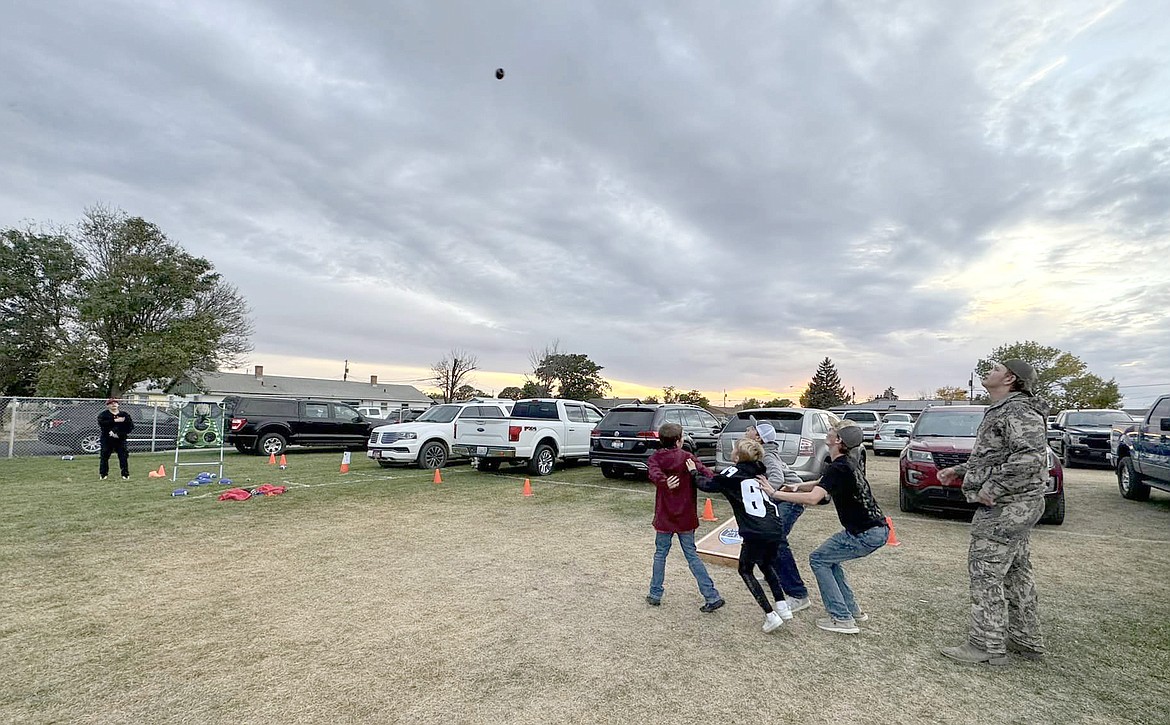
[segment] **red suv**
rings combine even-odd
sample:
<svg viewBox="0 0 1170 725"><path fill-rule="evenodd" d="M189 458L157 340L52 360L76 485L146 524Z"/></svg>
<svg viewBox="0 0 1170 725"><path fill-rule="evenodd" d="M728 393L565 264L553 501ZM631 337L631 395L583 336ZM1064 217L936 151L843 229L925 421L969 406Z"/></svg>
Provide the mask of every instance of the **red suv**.
<svg viewBox="0 0 1170 725"><path fill-rule="evenodd" d="M941 484L937 477L938 470L966 462L971 454L977 429L984 416L986 406L935 406L924 410L911 431L909 442L901 454L899 465L899 509L908 513L920 509L973 511L979 505L967 502L961 490L961 481L948 485ZM1060 525L1065 515L1065 498L1063 484L1063 470L1053 450L1047 448L1049 471L1047 489L1045 495L1045 512L1038 523Z"/></svg>

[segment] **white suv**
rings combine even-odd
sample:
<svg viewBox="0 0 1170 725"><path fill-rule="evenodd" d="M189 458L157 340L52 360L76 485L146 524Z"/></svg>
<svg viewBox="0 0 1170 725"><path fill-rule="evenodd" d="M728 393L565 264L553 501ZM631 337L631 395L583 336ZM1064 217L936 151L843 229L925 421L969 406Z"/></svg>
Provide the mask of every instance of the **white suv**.
<svg viewBox="0 0 1170 725"><path fill-rule="evenodd" d="M411 422L379 426L373 429L367 445L367 456L376 461L384 468L396 463L417 463L421 468L432 469L444 467L450 458L456 423L464 424L478 420L507 418L510 414L514 400L477 399L469 401L435 405Z"/></svg>

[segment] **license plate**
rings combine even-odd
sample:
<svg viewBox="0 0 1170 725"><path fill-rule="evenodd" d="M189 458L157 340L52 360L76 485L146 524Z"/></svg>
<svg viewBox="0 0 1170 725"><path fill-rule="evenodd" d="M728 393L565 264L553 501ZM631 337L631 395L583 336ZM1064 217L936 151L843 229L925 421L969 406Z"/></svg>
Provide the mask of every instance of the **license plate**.
<svg viewBox="0 0 1170 725"><path fill-rule="evenodd" d="M475 450L477 456L486 456L487 452L487 446L477 446Z"/></svg>
<svg viewBox="0 0 1170 725"><path fill-rule="evenodd" d="M612 448L619 449L623 448L624 446L624 442L619 440L620 441L613 441L612 444Z"/></svg>

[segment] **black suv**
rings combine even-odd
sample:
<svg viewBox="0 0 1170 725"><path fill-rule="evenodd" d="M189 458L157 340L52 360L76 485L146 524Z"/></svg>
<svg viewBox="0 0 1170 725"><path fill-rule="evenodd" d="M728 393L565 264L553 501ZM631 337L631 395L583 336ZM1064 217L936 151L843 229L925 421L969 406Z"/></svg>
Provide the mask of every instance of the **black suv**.
<svg viewBox="0 0 1170 725"><path fill-rule="evenodd" d="M621 478L627 473L648 471L648 457L659 448L658 429L665 423L676 423L683 427L683 447L708 465L713 466L716 460L716 443L722 426L712 414L698 406L683 404L636 404L618 406L609 410L592 431L589 458L591 465L599 466L606 478Z"/></svg>
<svg viewBox="0 0 1170 725"><path fill-rule="evenodd" d="M367 419L348 404L318 399L284 399L261 397L228 396L224 400L225 415L230 421L225 441L242 453L254 453L258 455L280 454L290 445L343 447L363 450L374 426L385 424L382 420Z"/></svg>

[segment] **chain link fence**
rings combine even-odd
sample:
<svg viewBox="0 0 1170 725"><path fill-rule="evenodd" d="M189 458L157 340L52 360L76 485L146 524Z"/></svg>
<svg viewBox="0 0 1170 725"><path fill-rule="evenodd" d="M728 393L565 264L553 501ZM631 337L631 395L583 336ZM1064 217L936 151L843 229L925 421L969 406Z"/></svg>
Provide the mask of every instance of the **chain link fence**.
<svg viewBox="0 0 1170 725"><path fill-rule="evenodd" d="M105 409L105 399L67 398L26 398L0 397L0 458L39 456L94 455L100 452L101 437L97 415ZM126 443L131 452L174 450L180 427L179 410L186 401L179 399L167 403L120 402L120 412L129 414L135 426Z"/></svg>

